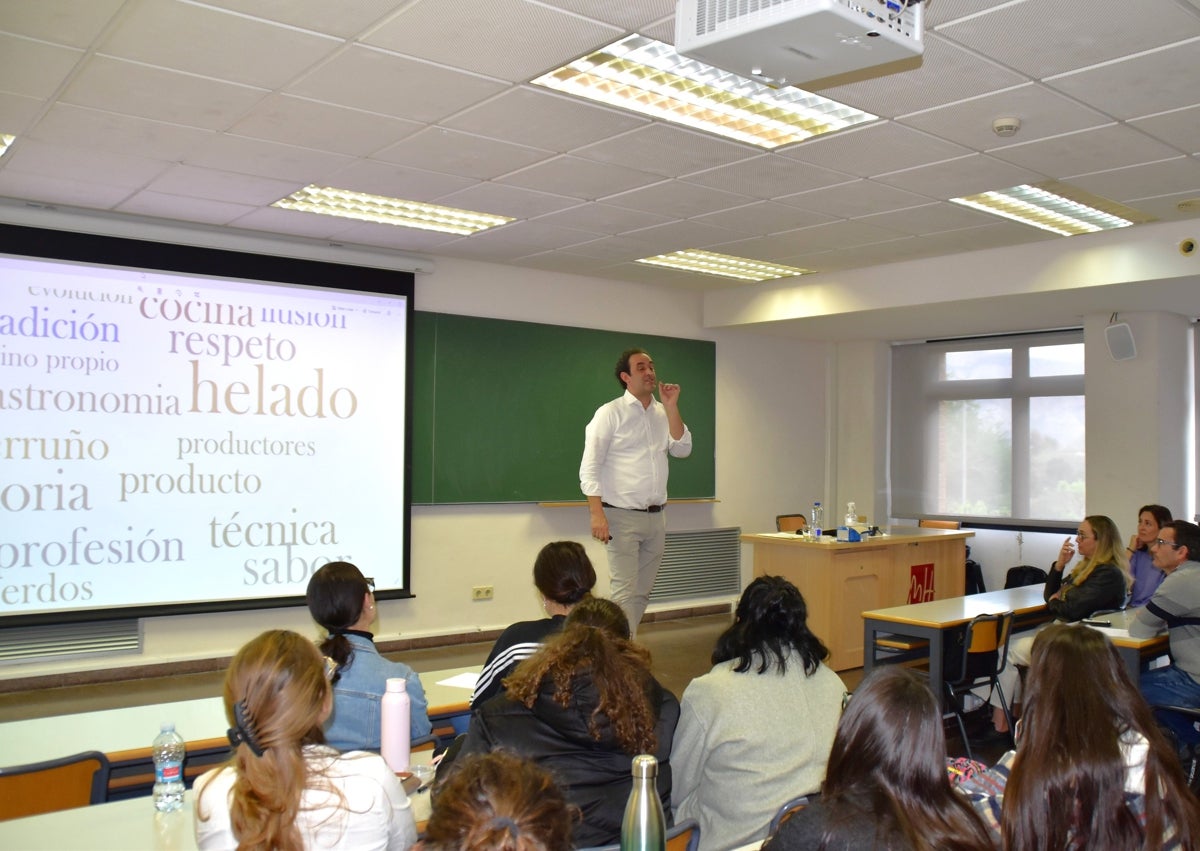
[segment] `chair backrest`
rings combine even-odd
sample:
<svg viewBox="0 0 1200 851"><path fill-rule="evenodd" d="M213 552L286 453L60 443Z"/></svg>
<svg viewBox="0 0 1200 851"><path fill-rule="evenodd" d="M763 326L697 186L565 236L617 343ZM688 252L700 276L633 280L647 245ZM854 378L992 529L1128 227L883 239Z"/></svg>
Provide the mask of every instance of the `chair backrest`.
<svg viewBox="0 0 1200 851"><path fill-rule="evenodd" d="M768 830L768 836L774 836L781 825L797 812L807 806L809 802L809 796L806 795L793 798L784 803L777 811L770 823Z"/></svg>
<svg viewBox="0 0 1200 851"><path fill-rule="evenodd" d="M777 532L794 532L798 530L806 528L808 524L807 517L803 514L783 514L776 517Z"/></svg>
<svg viewBox="0 0 1200 851"><path fill-rule="evenodd" d="M1008 569L1006 576L1005 585L1006 589L1030 585L1041 584L1047 582L1047 574L1045 570L1035 566L1027 565L1021 565Z"/></svg>
<svg viewBox="0 0 1200 851"><path fill-rule="evenodd" d="M921 518L918 522L918 527L957 530L961 529L961 521L946 520L926 518Z"/></svg>
<svg viewBox="0 0 1200 851"><path fill-rule="evenodd" d="M694 851L698 848L700 837L700 827L694 819L687 819L678 823L667 832L665 846L667 851Z"/></svg>
<svg viewBox="0 0 1200 851"><path fill-rule="evenodd" d="M978 615L965 626L962 649L955 665L947 670L945 679L956 685L975 680L998 675L1005 667L1013 616L1012 612Z"/></svg>
<svg viewBox="0 0 1200 851"><path fill-rule="evenodd" d="M110 765L106 756L98 750L43 762L0 768L0 820L10 819L101 803L107 799Z"/></svg>
<svg viewBox="0 0 1200 851"><path fill-rule="evenodd" d="M665 845L666 851L696 851L699 845L700 833L700 827L694 819L687 819L677 823L667 831L665 838ZM620 851L620 843L609 845L578 849L578 851Z"/></svg>

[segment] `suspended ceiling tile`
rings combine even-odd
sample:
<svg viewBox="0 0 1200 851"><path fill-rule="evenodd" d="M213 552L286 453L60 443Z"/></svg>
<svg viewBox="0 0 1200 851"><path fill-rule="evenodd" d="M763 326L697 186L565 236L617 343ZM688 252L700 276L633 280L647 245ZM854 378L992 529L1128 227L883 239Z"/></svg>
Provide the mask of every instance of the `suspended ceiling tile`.
<svg viewBox="0 0 1200 851"><path fill-rule="evenodd" d="M661 123L646 124L632 131L584 146L573 152L577 156L597 161L618 164L636 163L640 170L667 177L678 177L757 157L762 149L713 136Z"/></svg>
<svg viewBox="0 0 1200 851"><path fill-rule="evenodd" d="M77 144L78 140L85 139L90 147L119 153L169 161L179 161L211 140L215 134L211 131L76 106L59 105L52 108L28 134L29 138L57 144Z"/></svg>
<svg viewBox="0 0 1200 851"><path fill-rule="evenodd" d="M1046 84L1119 119L1129 119L1200 103L1200 37L1195 37L1190 41L1050 79Z"/></svg>
<svg viewBox="0 0 1200 851"><path fill-rule="evenodd" d="M850 182L779 198L780 203L796 206L840 218L853 218L876 213L928 204L931 199L926 196L895 188L875 181L857 180Z"/></svg>
<svg viewBox="0 0 1200 851"><path fill-rule="evenodd" d="M27 39L0 33L0 91L12 94L44 99L54 94L66 80L83 55L81 51L72 48L38 42Z"/></svg>
<svg viewBox="0 0 1200 851"><path fill-rule="evenodd" d="M163 173L171 164L167 161L128 155L77 144L41 143L17 146L7 158L5 170L43 176L123 187L128 191L136 190Z"/></svg>
<svg viewBox="0 0 1200 851"><path fill-rule="evenodd" d="M509 142L560 152L567 152L600 139L607 139L648 123L649 119L631 112L601 106L536 87L522 86L505 91L497 96L448 118L441 123L446 127L505 140Z"/></svg>
<svg viewBox="0 0 1200 851"><path fill-rule="evenodd" d="M1172 147L1123 124L1104 127L997 149L990 152L991 156L1040 173L1066 176L1100 171L1171 158L1179 153Z"/></svg>
<svg viewBox="0 0 1200 851"><path fill-rule="evenodd" d="M355 160L345 155L226 134L221 134L202 150L186 157L183 162L188 165L217 170L284 180L301 185L327 183L331 176Z"/></svg>
<svg viewBox="0 0 1200 851"><path fill-rule="evenodd" d="M0 196L15 198L46 204L60 204L66 206L104 210L111 209L129 195L129 189L93 182L20 172L6 168L0 171Z"/></svg>
<svg viewBox="0 0 1200 851"><path fill-rule="evenodd" d="M361 46L351 46L288 86L285 93L415 121L434 122L493 96L505 88L505 84L499 81Z"/></svg>
<svg viewBox="0 0 1200 851"><path fill-rule="evenodd" d="M544 4L608 23L618 27L633 31L641 31L646 22L672 18L676 5L676 0L607 0L601 4L593 0L544 0Z"/></svg>
<svg viewBox="0 0 1200 851"><path fill-rule="evenodd" d="M846 182L852 175L770 154L763 154L756 157L687 176L685 182L694 183L762 199L767 199Z"/></svg>
<svg viewBox="0 0 1200 851"><path fill-rule="evenodd" d="M423 124L393 117L282 94L274 94L265 98L253 111L230 128L230 132L238 135L307 147L355 156L367 156L420 130Z"/></svg>
<svg viewBox="0 0 1200 851"><path fill-rule="evenodd" d="M431 172L370 159L354 162L331 177L331 182L338 188L417 201L435 202L440 198L475 184L477 180L460 176Z"/></svg>
<svg viewBox="0 0 1200 851"><path fill-rule="evenodd" d="M1193 106L1129 121L1130 125L1173 146L1182 152L1192 154L1200 153L1200 106Z"/></svg>
<svg viewBox="0 0 1200 851"><path fill-rule="evenodd" d="M411 56L512 82L522 82L561 65L563 55L582 55L598 45L614 41L624 33L618 28L525 0L439 0L410 4L363 39L366 43Z"/></svg>
<svg viewBox="0 0 1200 851"><path fill-rule="evenodd" d="M552 157L553 153L543 150L511 144L494 139L437 127L429 127L376 153L373 158L429 170L450 173L481 179L493 179Z"/></svg>
<svg viewBox="0 0 1200 851"><path fill-rule="evenodd" d="M1072 178L1072 184L1090 192L1121 202L1131 202L1135 199L1184 192L1200 193L1200 159L1193 157L1181 157L1167 161L1136 166Z"/></svg>
<svg viewBox="0 0 1200 851"><path fill-rule="evenodd" d="M937 32L983 55L998 57L1011 68L1036 80L1158 47L1200 34L1200 19L1182 8L1175 0L1059 0L1049 3L1038 0L1006 4L984 14L939 26Z"/></svg>
<svg viewBox="0 0 1200 851"><path fill-rule="evenodd" d="M67 87L62 97L64 103L187 126L213 130L224 130L264 96L264 90L110 58L97 56L86 61L78 74Z"/></svg>
<svg viewBox="0 0 1200 851"><path fill-rule="evenodd" d="M191 3L152 2L131 5L119 28L101 43L98 51L106 55L222 80L270 89L278 88L341 46L340 40Z"/></svg>
<svg viewBox="0 0 1200 851"><path fill-rule="evenodd" d="M716 189L678 181L668 181L649 187L613 195L603 199L609 204L679 218L691 218L735 206L742 206L754 200L749 196L721 191Z"/></svg>
<svg viewBox="0 0 1200 851"><path fill-rule="evenodd" d="M919 236L950 231L955 231L989 224L994 217L947 201L862 217L856 221L886 228L902 234Z"/></svg>
<svg viewBox="0 0 1200 851"><path fill-rule="evenodd" d="M482 182L457 192L442 197L439 202L450 206L508 216L520 219L532 219L576 206L580 199L492 182Z"/></svg>
<svg viewBox="0 0 1200 851"><path fill-rule="evenodd" d="M499 182L546 192L554 192L573 197L592 200L626 190L658 182L660 178L642 171L624 166L605 164L568 155L561 155L504 177Z"/></svg>
<svg viewBox="0 0 1200 851"><path fill-rule="evenodd" d="M985 151L1017 142L1030 141L1112 123L1111 118L1039 83L1028 83L1013 88L955 102L898 118L899 123L920 129L935 136L953 140L975 151ZM994 119L1015 116L1022 124L1016 136L1008 138L997 136L993 129Z"/></svg>
<svg viewBox="0 0 1200 851"><path fill-rule="evenodd" d="M1045 175L1004 162L983 154L975 154L954 160L880 176L876 179L883 183L902 189L927 195L941 200L1045 180Z"/></svg>
<svg viewBox="0 0 1200 851"><path fill-rule="evenodd" d="M553 221L561 225L608 235L613 235L671 221L669 217L600 203L580 204L553 214Z"/></svg>
<svg viewBox="0 0 1200 851"><path fill-rule="evenodd" d="M117 212L181 221L196 222L213 225L227 225L254 210L254 206L202 199L188 198L151 191L142 191L136 193L116 207Z"/></svg>
<svg viewBox="0 0 1200 851"><path fill-rule="evenodd" d="M861 177L866 177L945 160L970 153L969 149L889 120L816 137L798 145L791 146L778 152L780 157L836 170L841 173Z"/></svg>
<svg viewBox="0 0 1200 851"><path fill-rule="evenodd" d="M33 0L5 0L0 11L0 30L52 43L81 48L86 48L97 38L123 4L124 0Z"/></svg>
<svg viewBox="0 0 1200 851"><path fill-rule="evenodd" d="M727 229L735 233L729 238L740 238L750 234L776 233L831 221L835 216L773 201L759 201L745 206L728 209L696 217L695 221Z"/></svg>
<svg viewBox="0 0 1200 851"><path fill-rule="evenodd" d="M329 34L344 38L358 34L393 14L397 5L396 0L355 0L351 2L332 3L327 0L204 0L205 4L301 28L310 31Z"/></svg>
<svg viewBox="0 0 1200 851"><path fill-rule="evenodd" d="M248 205L268 205L300 188L296 182L249 176L244 174L176 164L146 186L152 191Z"/></svg>

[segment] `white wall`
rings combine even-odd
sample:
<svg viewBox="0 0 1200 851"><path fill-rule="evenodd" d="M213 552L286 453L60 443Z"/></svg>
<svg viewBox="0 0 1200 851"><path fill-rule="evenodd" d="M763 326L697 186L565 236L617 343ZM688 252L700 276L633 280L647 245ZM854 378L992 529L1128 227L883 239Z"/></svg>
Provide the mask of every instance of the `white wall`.
<svg viewBox="0 0 1200 851"><path fill-rule="evenodd" d="M630 331L630 344L637 344L639 333L715 340L717 347L717 503L670 506L667 519L671 530L736 525L754 531L773 528L775 514L804 507L820 494L825 468L825 344L788 341L741 329L707 331L701 325L700 295L608 281L463 261L439 260L435 272L417 277L416 308L421 310ZM545 541L570 538L585 543L600 575L600 589L607 589L607 566L602 548L590 539L586 508L546 508L526 505L414 506L412 520L412 587L416 599L380 601L376 636L383 640L497 628L541 613L530 577L533 558ZM145 651L142 655L7 666L0 677L13 677L226 655L266 627L285 627L316 635L316 629L302 608L146 619L144 625ZM513 381L540 381L553 394L553 364L533 363ZM483 583L496 587L493 601L471 602L470 587ZM681 407L686 420L690 388L682 388ZM747 549L742 571L749 576L750 563ZM585 423L579 422L580 449Z"/></svg>

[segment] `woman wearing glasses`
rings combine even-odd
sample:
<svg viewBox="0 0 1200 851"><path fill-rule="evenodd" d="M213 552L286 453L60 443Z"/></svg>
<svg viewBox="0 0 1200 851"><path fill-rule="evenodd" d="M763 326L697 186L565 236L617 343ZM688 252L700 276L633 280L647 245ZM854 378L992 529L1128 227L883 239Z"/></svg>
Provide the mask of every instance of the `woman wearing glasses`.
<svg viewBox="0 0 1200 851"><path fill-rule="evenodd" d="M250 641L236 653L224 681L224 703L234 750L229 763L204 774L195 783L195 835L199 849L344 849L356 851L404 851L418 838L410 803L397 778L378 754L340 753L325 745L321 724L333 706L327 668L313 643L295 632L273 629Z"/></svg>
<svg viewBox="0 0 1200 851"><path fill-rule="evenodd" d="M320 645L320 651L338 664L333 678L334 694L333 712L324 726L327 743L340 750L378 750L380 746L380 703L388 678L404 678L411 703L411 735L414 739L428 735L431 730L423 688L416 673L407 665L385 659L378 652L370 630L376 616L373 580L364 577L354 564L339 561L325 564L313 574L307 587L307 603L311 616L328 633Z"/></svg>
<svg viewBox="0 0 1200 851"><path fill-rule="evenodd" d="M1123 608L1132 582L1121 537L1116 525L1109 517L1101 515L1089 515L1080 524L1073 542L1069 536L1063 543L1058 557L1049 570L1044 592L1048 612L1058 621L1075 622L1087 617L1100 610ZM1000 676L1000 684L1006 696L1015 702L1019 676L1017 666L1028 666L1034 636L1025 636L1010 643L1006 665ZM997 732L1008 733L1008 724L1001 707L993 706L993 722ZM1077 553L1082 559L1067 575L1066 570Z"/></svg>

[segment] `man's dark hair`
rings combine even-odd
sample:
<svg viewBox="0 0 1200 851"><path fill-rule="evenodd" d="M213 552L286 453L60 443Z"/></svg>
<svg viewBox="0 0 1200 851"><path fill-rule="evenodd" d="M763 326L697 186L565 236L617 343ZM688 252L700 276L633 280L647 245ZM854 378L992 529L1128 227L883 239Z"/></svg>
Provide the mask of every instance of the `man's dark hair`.
<svg viewBox="0 0 1200 851"><path fill-rule="evenodd" d="M1176 546L1187 547L1187 560L1200 562L1200 527L1193 523L1181 520L1173 520L1161 528L1171 528L1174 532Z"/></svg>
<svg viewBox="0 0 1200 851"><path fill-rule="evenodd" d="M641 348L631 348L626 350L620 355L615 368L615 374L616 378L623 389L627 386L621 376L622 373L630 373L630 358L637 354L649 354Z"/></svg>

